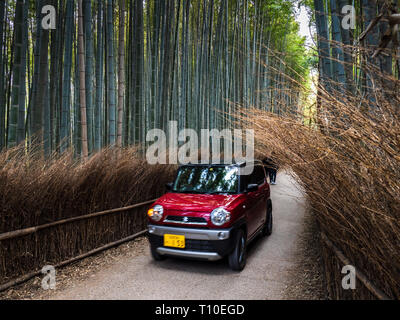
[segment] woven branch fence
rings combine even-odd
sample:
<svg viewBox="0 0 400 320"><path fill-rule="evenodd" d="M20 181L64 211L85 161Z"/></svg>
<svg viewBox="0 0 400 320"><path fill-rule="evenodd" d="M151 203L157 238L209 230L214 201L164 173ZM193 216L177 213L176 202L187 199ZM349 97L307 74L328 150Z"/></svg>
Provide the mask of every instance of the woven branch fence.
<svg viewBox="0 0 400 320"><path fill-rule="evenodd" d="M329 299L340 300L357 300L361 299L366 300L388 300L392 299L388 296L379 288L355 265L344 254L337 246L330 241L324 232L321 232L321 241L322 243L321 248L324 265L327 293ZM343 289L342 284L342 279L347 274L342 274L342 268L347 265L352 265L356 271L356 285L355 289Z"/></svg>
<svg viewBox="0 0 400 320"><path fill-rule="evenodd" d="M61 220L41 225L0 234L0 292L12 286L23 282L39 274L42 267L46 265L52 265L56 267L60 267L101 251L131 240L145 233L147 227L146 212L147 207L156 200L151 200L121 208L103 211Z"/></svg>

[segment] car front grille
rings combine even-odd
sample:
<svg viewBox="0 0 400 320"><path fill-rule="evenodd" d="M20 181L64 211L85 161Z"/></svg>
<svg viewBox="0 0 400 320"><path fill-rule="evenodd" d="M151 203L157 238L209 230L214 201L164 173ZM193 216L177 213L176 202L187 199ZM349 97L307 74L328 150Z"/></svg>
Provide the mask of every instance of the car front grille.
<svg viewBox="0 0 400 320"><path fill-rule="evenodd" d="M206 240L200 240L190 239L186 239L185 242L185 246L186 250L193 250L197 251L210 252L214 250L214 247L210 241Z"/></svg>
<svg viewBox="0 0 400 320"><path fill-rule="evenodd" d="M207 222L205 218L200 217L180 216L168 215L164 220L165 223L174 223L192 225L207 225Z"/></svg>

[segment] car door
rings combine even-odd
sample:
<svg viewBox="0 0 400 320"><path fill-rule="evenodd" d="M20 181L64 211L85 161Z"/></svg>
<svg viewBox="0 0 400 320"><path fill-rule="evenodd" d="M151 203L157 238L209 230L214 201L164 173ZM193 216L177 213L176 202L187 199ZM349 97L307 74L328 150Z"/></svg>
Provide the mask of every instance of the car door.
<svg viewBox="0 0 400 320"><path fill-rule="evenodd" d="M259 173L258 171L259 192L260 190L259 199L259 207L257 211L259 213L258 222L258 227L260 227L264 225L267 217L267 212L268 200L270 193L269 186L267 182L266 172L265 171L264 167L260 166Z"/></svg>
<svg viewBox="0 0 400 320"><path fill-rule="evenodd" d="M259 186L257 191L247 193L247 199L246 203L247 208L246 213L248 233L250 239L259 228L262 220L265 216L265 212L263 212L264 202L266 202L264 189L263 188L263 181L265 181L265 175L262 167L257 165L254 169L251 175L249 175L247 180L247 184L256 184Z"/></svg>

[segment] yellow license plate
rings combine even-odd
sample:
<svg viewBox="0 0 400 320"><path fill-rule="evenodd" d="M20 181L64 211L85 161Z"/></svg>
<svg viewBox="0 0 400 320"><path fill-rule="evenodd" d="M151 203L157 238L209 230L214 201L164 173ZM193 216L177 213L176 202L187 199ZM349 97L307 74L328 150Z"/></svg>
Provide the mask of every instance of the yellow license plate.
<svg viewBox="0 0 400 320"><path fill-rule="evenodd" d="M181 235L164 234L164 246L169 247L181 248L185 248L185 236Z"/></svg>

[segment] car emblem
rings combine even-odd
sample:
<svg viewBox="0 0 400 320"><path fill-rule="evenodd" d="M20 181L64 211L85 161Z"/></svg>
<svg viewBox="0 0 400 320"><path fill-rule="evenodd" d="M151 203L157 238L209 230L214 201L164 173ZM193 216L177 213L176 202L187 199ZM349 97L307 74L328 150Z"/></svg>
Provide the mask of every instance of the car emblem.
<svg viewBox="0 0 400 320"><path fill-rule="evenodd" d="M188 222L189 221L188 217L184 217L183 220L183 222Z"/></svg>

